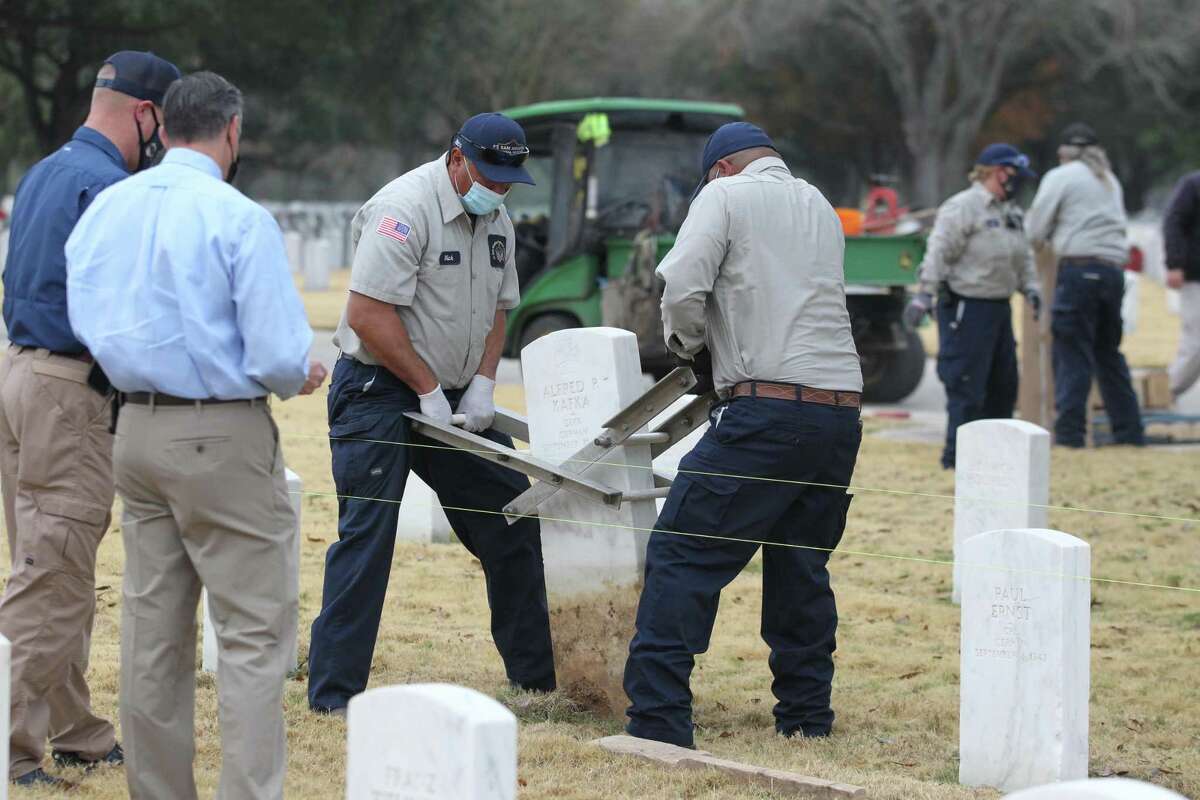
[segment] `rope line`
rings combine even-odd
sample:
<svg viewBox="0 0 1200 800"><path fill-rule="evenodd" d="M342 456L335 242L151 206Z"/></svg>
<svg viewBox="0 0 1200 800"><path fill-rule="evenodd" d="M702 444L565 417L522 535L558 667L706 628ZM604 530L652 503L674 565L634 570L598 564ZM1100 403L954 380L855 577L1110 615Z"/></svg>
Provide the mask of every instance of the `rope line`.
<svg viewBox="0 0 1200 800"><path fill-rule="evenodd" d="M1200 518L1094 508L1079 506L1032 503L1021 503L1016 501L979 497L967 497L959 498L953 494L857 486L853 484L843 485L772 477L742 475L731 473L679 469L677 473L794 485L845 490L853 494L868 493L953 501L961 498L977 504L1004 507L1024 507L1064 512L1087 513L1099 515L1170 522L1200 524ZM404 442L353 437L342 437L297 433L282 433L286 437L308 438L325 440L348 441L453 451L478 455L494 455L493 451L458 447L447 445ZM653 466L620 463L601 460L593 462L582 459L568 458L559 463L577 463L593 466L601 465L629 469L653 470ZM533 455L532 451L517 451Z"/></svg>
<svg viewBox="0 0 1200 800"><path fill-rule="evenodd" d="M539 515L538 519L545 522L558 522L575 525L613 528L648 534L656 533L757 545L781 547L889 560L930 564L953 567L956 562L951 560L905 555L822 547L782 542L774 542L738 537L650 528L614 522L589 521ZM1200 587L1182 587L1121 579L1073 575L1045 570L1022 569L1000 565L978 564L959 562L963 568L983 568L1015 574L1074 579L1097 583L1138 587L1200 594ZM320 492L305 490L298 494L339 499L400 504L402 500L344 495L333 492ZM442 505L443 510L499 516L505 516L504 512L482 509Z"/></svg>

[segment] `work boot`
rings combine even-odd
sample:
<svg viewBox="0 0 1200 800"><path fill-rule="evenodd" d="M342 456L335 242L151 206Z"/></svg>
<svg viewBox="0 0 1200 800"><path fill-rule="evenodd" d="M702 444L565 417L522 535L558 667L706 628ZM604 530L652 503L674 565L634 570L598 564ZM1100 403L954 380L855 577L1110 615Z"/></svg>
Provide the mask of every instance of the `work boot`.
<svg viewBox="0 0 1200 800"><path fill-rule="evenodd" d="M11 781L14 785L39 787L44 786L54 787L63 791L68 791L75 788L76 784L48 774L40 767Z"/></svg>
<svg viewBox="0 0 1200 800"><path fill-rule="evenodd" d="M118 742L108 753L97 759L87 759L74 752L54 750L52 754L53 763L62 768L85 768L88 772L100 766L116 766L124 764L124 754L122 748Z"/></svg>

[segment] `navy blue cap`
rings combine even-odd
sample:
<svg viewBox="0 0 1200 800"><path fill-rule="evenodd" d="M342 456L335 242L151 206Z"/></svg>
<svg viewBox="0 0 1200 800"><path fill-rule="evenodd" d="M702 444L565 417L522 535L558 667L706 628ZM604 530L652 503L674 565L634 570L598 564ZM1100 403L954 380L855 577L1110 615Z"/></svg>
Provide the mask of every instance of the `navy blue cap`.
<svg viewBox="0 0 1200 800"><path fill-rule="evenodd" d="M103 64L114 66L117 75L112 78L96 78L95 87L106 88L141 100L150 101L161 107L167 89L173 82L181 77L181 72L174 64L148 51L120 51L107 58Z"/></svg>
<svg viewBox="0 0 1200 800"><path fill-rule="evenodd" d="M701 164L701 180L692 196L693 200L706 183L707 175L717 161L735 153L748 149L759 147L775 148L771 139L761 128L748 122L740 121L722 125L709 137L703 152Z"/></svg>
<svg viewBox="0 0 1200 800"><path fill-rule="evenodd" d="M496 183L523 183L531 185L536 183L523 165L529 153L523 129L517 122L497 112L488 112L473 116L465 122L453 139L453 146L461 150L485 178Z"/></svg>
<svg viewBox="0 0 1200 800"><path fill-rule="evenodd" d="M1038 174L1029 167L1030 162L1028 157L1011 145L1004 143L993 143L983 149L976 161L977 165L990 166L1010 166L1018 169L1021 174L1027 177L1036 178Z"/></svg>

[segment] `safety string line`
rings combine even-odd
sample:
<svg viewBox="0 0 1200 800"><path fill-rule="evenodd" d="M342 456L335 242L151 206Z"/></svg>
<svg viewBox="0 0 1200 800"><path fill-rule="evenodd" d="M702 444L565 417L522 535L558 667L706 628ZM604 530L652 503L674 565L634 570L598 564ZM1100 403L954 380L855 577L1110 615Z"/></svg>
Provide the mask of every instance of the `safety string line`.
<svg viewBox="0 0 1200 800"><path fill-rule="evenodd" d="M617 522L589 521L539 515L520 518L536 518L543 522L558 522L575 525L612 528L647 534L655 533L756 545L781 547L853 556L930 564L953 567L956 562L951 560L896 554L878 553L840 548L830 548L784 542L775 542L721 535L641 527ZM1062 579L1067 578L1090 582L1200 594L1200 587L1181 587L1129 580L1075 575L1047 570L1025 569L995 565L958 562L962 568L995 570L1018 575L1035 575ZM402 500L366 497L327 492L305 490L298 493L303 495L369 502L400 504ZM501 511L442 505L443 510L499 516L507 516Z"/></svg>
<svg viewBox="0 0 1200 800"><path fill-rule="evenodd" d="M1037 508L1052 511L1083 513L1138 519L1198 524L1200 518L1092 508L1088 507L1021 502L1009 500L979 497L959 497L952 494L859 486L852 484L845 485L762 476L741 475L733 473L678 469L678 474L685 474L718 477L793 485L845 490L852 494L867 493L954 501L960 499L976 504L1003 507ZM494 451L425 443L403 442L353 437L337 437L289 432L281 435L288 437L357 442L453 451L494 458ZM653 466L620 463L600 460L594 462L583 459L568 458L559 463L578 463L586 465L584 470L576 474L582 477L587 467L599 465L637 470L654 470ZM524 450L515 452L536 456L532 451Z"/></svg>

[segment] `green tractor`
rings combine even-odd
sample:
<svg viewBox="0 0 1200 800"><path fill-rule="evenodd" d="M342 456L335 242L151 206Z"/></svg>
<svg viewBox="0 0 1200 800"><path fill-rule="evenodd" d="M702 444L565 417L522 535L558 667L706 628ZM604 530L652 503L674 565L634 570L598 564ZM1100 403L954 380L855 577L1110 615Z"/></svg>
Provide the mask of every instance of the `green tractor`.
<svg viewBox="0 0 1200 800"><path fill-rule="evenodd" d="M708 136L720 125L743 118L743 110L737 105L669 100L601 98L540 103L505 111L524 126L531 151L527 164L537 186L514 185L506 204L515 226L517 267L523 299L508 318L506 354L515 357L526 344L555 330L609 324L638 332L643 368L660 376L671 364L660 335L649 332L658 324L653 309L642 303L636 325L614 320L612 286L632 277L640 253L655 263L671 248L698 178L698 160ZM901 312L924 250L924 238L916 234L847 236L845 266L849 310L862 363L867 400L895 403L915 390L924 372L925 354L920 339L901 324Z"/></svg>

